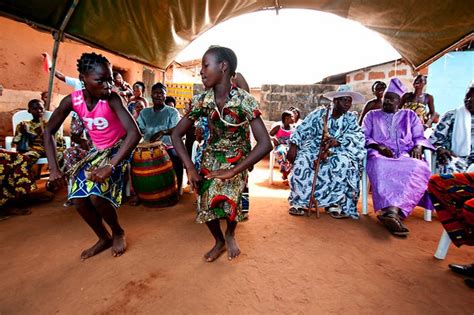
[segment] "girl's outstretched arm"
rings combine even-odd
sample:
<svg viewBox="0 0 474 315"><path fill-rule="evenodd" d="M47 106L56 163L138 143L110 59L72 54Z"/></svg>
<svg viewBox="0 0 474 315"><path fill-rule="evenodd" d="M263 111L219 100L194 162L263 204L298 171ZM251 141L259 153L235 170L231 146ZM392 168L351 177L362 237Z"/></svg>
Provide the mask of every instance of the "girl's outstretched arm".
<svg viewBox="0 0 474 315"><path fill-rule="evenodd" d="M189 118L185 116L179 122L173 130L171 134L172 143L179 157L183 163L186 169L188 179L191 185L197 190L199 186L199 182L202 180L197 172L192 161L187 152L182 139L186 132L195 122Z"/></svg>
<svg viewBox="0 0 474 315"><path fill-rule="evenodd" d="M59 106L53 113L46 126L44 133L44 143L50 171L49 182L53 183L53 187L59 187L65 184L62 172L60 171L57 159L56 148L54 136L61 126L66 118L72 110L72 106L71 97L67 95L61 102Z"/></svg>
<svg viewBox="0 0 474 315"><path fill-rule="evenodd" d="M237 174L251 167L263 158L267 154L273 149L270 139L264 124L260 116L250 121L250 124L255 140L256 138L257 144L255 147L244 160L240 161L236 166L231 169L227 170L217 170L210 173L205 177L209 179L211 178L228 179L233 177Z"/></svg>

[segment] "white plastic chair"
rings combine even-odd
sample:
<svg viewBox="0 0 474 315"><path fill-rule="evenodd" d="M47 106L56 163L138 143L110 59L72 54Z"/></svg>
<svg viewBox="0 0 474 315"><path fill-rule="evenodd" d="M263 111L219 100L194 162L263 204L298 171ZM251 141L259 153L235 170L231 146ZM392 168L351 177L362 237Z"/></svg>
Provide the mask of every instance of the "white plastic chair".
<svg viewBox="0 0 474 315"><path fill-rule="evenodd" d="M34 117L26 110L20 110L14 114L12 118L12 122L13 132L15 132L17 125L23 121L30 120ZM5 139L5 149L11 151L16 151L16 148L12 148L13 136L6 136ZM63 137L67 148L69 148L71 144L71 140L70 137ZM37 164L48 164L47 157L38 159ZM44 113L44 119L49 120L52 114L51 110ZM62 124L58 131L61 136L63 135L63 127Z"/></svg>
<svg viewBox="0 0 474 315"><path fill-rule="evenodd" d="M276 156L273 148L270 153L269 160L269 184L272 185L273 183L273 173L275 164Z"/></svg>
<svg viewBox="0 0 474 315"><path fill-rule="evenodd" d="M448 234L444 228L443 231L439 241L438 246L435 252L434 257L440 260L444 260L447 255L448 250L452 242ZM431 162L430 167L431 165L432 174L436 174L436 154L434 153L429 161Z"/></svg>
<svg viewBox="0 0 474 315"><path fill-rule="evenodd" d="M434 255L434 257L440 260L446 259L445 258L446 256L450 245L452 242L447 232L443 228L443 230L437 249Z"/></svg>

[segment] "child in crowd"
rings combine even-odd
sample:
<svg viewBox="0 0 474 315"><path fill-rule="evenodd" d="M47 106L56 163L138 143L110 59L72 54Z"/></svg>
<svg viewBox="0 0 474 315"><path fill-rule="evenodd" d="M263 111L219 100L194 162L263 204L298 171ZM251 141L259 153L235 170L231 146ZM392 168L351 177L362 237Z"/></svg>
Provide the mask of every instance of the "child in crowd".
<svg viewBox="0 0 474 315"><path fill-rule="evenodd" d="M164 101L165 105L175 108L176 108L176 99L172 96L167 96Z"/></svg>
<svg viewBox="0 0 474 315"><path fill-rule="evenodd" d="M237 57L231 49L218 46L211 46L204 55L202 61L201 77L206 91L198 97L194 98L192 109L178 124L172 133L172 139L176 150L186 167L189 181L198 192L198 206L197 223L206 223L215 240L215 246L203 256L207 262L211 262L218 258L227 247L228 259L234 259L240 254L240 250L235 239L235 230L238 222L244 219L242 212L242 193L248 178L248 170L273 148L260 115L257 101L247 92L239 88L233 88L231 84L231 77L235 74L237 63ZM202 117L207 117L210 133L206 140L207 145L202 154L200 172L197 171L187 153L181 139L196 120ZM250 147L250 126L258 143L252 151ZM220 225L220 218L227 221L227 229L224 237Z"/></svg>
<svg viewBox="0 0 474 315"><path fill-rule="evenodd" d="M274 151L277 157L280 167L280 171L282 174L282 179L287 182L288 175L291 170L291 164L287 161L286 156L288 151L289 145L289 140L291 135L293 131L292 124L294 123L293 112L289 110L287 110L282 113L280 123L275 125L270 131L269 134L273 143L275 148Z"/></svg>
<svg viewBox="0 0 474 315"><path fill-rule="evenodd" d="M140 113L146 106L145 102L143 100L139 100L135 102L135 105L132 114L133 117L136 121L138 118Z"/></svg>
<svg viewBox="0 0 474 315"><path fill-rule="evenodd" d="M112 91L113 78L111 64L104 56L93 53L84 53L78 61L78 70L80 74L80 78L84 83L85 89L74 92L62 100L59 106L54 112L45 131L45 146L50 168L49 187L54 190L65 184L64 175L57 164L56 150L52 136L59 128L71 111L75 112L83 122L94 145L89 154L66 173L73 178L72 186L68 194L68 199L72 200L78 212L99 238L97 243L82 252L81 259L83 260L95 255L112 246L112 256L121 256L126 250L125 233L119 223L116 209L121 204L124 179L126 174L127 162L130 158L131 153L138 143L141 136L135 121L123 104L119 95ZM111 236L102 221L107 223L112 232Z"/></svg>

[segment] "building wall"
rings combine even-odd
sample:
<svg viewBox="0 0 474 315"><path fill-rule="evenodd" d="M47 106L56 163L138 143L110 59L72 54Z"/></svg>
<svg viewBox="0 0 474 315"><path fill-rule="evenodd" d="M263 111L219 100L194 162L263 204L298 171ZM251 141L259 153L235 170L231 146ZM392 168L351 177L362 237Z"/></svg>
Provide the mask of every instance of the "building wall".
<svg viewBox="0 0 474 315"><path fill-rule="evenodd" d="M299 108L302 113L302 117L304 117L318 106L325 105L327 101L321 94L337 89L338 85L314 84L312 85L262 85L259 98L262 112L264 119L274 121L280 120L282 111L287 109L292 106ZM412 85L413 79L418 73L413 72L410 66L402 60L398 60L393 62L368 67L347 73L346 78L346 84L350 85L353 91L361 93L367 101L374 97L371 88L373 83L378 80L383 81L388 84L391 78L398 77L404 84L409 92L413 90ZM351 110L361 112L365 104L354 104ZM427 69L418 72L427 75Z"/></svg>
<svg viewBox="0 0 474 315"><path fill-rule="evenodd" d="M0 83L4 88L4 92L0 99L0 146L3 142L3 136L11 134L11 116L18 109L25 109L28 101L34 98L40 98L40 92L48 90L48 74L43 70L41 52L48 52L51 56L54 42L51 34L38 31L22 23L0 17ZM155 82L163 80L163 75L161 71L98 49L69 41L60 43L56 66L57 70L70 77L78 77L78 73L76 68L77 60L83 52L94 52L102 54L107 57L113 66L114 70L118 70L124 75L124 79L130 83L143 79L143 72L145 68L153 72ZM61 81L54 79L53 94L51 105L54 109L63 97L71 92L71 88Z"/></svg>
<svg viewBox="0 0 474 315"><path fill-rule="evenodd" d="M422 74L427 75L428 73L427 69L424 69L419 72L414 72L410 66L404 61L399 59L393 62L387 63L381 65L371 66L353 72L349 72L346 76L346 83L350 85L354 91L360 92L362 94L368 99L372 99L373 95L371 89L372 84L376 81L382 81L388 84L391 78L396 77L400 79L407 89L409 91L413 90L412 83L417 74Z"/></svg>
<svg viewBox="0 0 474 315"><path fill-rule="evenodd" d="M281 118L281 113L285 110L292 106L298 108L301 112L303 118L318 106L326 105L328 103L327 99L323 98L322 94L336 89L338 87L334 85L312 84L314 85L275 85L262 85L260 92L260 109L262 112L262 118L266 120L275 121L279 121Z"/></svg>

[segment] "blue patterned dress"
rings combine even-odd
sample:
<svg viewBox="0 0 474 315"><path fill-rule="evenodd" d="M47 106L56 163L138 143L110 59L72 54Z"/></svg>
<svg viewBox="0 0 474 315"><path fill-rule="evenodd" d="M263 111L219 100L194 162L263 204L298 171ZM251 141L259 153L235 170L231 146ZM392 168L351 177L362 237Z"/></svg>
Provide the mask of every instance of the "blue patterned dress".
<svg viewBox="0 0 474 315"><path fill-rule="evenodd" d="M358 218L357 208L356 208L360 190L359 186L365 153L364 144L364 135L354 113L349 112L334 120L330 115L328 121L328 128L330 136L336 139L341 145L337 147L331 148L332 154L325 162L321 163L318 175L315 197L320 207L327 207L331 205L339 205L344 213L349 215L353 218ZM314 175L313 162L317 158L323 129L323 125L326 109L322 108L311 112L292 134L290 142L299 146L290 179L290 186L291 190L289 198L290 205L306 208L309 203L312 183Z"/></svg>

